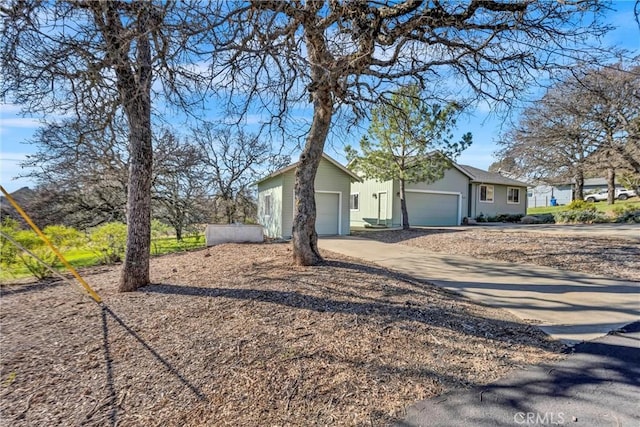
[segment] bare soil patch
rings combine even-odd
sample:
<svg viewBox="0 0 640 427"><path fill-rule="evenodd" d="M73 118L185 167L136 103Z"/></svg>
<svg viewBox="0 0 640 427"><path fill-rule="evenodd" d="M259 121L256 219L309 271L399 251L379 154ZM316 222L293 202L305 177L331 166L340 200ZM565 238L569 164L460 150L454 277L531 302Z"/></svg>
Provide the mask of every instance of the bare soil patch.
<svg viewBox="0 0 640 427"><path fill-rule="evenodd" d="M560 359L562 347L531 325L524 324L504 311L486 307L430 285L383 269L329 253L325 265L314 267L293 267L288 244L239 245L228 244L205 250L152 259L152 285L134 293L116 294L117 267L85 276L106 301L104 309L64 282L3 286L0 298L0 424L5 425L124 425L131 426L234 425L384 425L402 416L407 405L450 389L488 383L521 366Z"/></svg>
<svg viewBox="0 0 640 427"><path fill-rule="evenodd" d="M501 230L495 227L479 227L460 229L422 229L367 231L356 233L357 235L389 243L398 243L422 248L435 252L456 255L466 255L480 258L519 263L526 263L547 266L565 270L582 272L602 276L634 281L640 281L640 246L636 242L624 239L594 237L564 234L551 235L547 233L519 232L512 230Z"/></svg>

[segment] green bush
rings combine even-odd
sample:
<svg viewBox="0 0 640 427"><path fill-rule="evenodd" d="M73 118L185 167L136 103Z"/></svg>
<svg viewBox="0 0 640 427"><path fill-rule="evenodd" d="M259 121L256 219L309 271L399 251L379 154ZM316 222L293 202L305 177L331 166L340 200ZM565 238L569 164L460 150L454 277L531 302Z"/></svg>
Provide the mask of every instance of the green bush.
<svg viewBox="0 0 640 427"><path fill-rule="evenodd" d="M520 214L500 214L495 217L495 222L517 223L521 220L524 215ZM492 222L491 219L490 222Z"/></svg>
<svg viewBox="0 0 640 427"><path fill-rule="evenodd" d="M121 261L125 254L127 233L127 225L117 222L110 222L97 227L92 230L89 237L89 246L98 256L103 264L109 264Z"/></svg>
<svg viewBox="0 0 640 427"><path fill-rule="evenodd" d="M56 269L60 266L60 261L55 254L33 230L21 230L17 222L12 220L5 220L2 225L2 231L49 266ZM2 238L1 262L4 267L11 271L10 267L20 263L37 279L44 279L52 276L53 272L46 266L32 257L29 253L24 252L18 248L6 238ZM70 227L62 226L48 226L42 231L55 247L62 251L69 248L76 247L84 243L85 239L82 233Z"/></svg>
<svg viewBox="0 0 640 427"><path fill-rule="evenodd" d="M595 206L592 204L583 200L577 199L576 199L572 201L567 205L567 210L593 210L593 211L597 210Z"/></svg>
<svg viewBox="0 0 640 427"><path fill-rule="evenodd" d="M612 212L614 216L613 221L619 223L640 223L640 208L635 206L629 205L624 206L618 206L614 207Z"/></svg>
<svg viewBox="0 0 640 427"><path fill-rule="evenodd" d="M601 223L608 222L608 219L604 213L598 212L595 208L593 209L577 209L558 212L555 215L555 221L558 223Z"/></svg>
<svg viewBox="0 0 640 427"><path fill-rule="evenodd" d="M12 237L23 247L31 252L43 262L53 268L57 268L60 264L59 260L55 254L36 233L30 230L21 230L16 232ZM16 254L16 262L20 263L35 277L40 280L53 276L52 271L47 267L27 253L22 251L18 250Z"/></svg>
<svg viewBox="0 0 640 427"><path fill-rule="evenodd" d="M12 238L13 238L20 228L18 222L9 217L5 217L0 225L0 230L3 234L0 234L0 264L3 268L7 268L15 263L17 255L19 250L13 243L3 236L5 234Z"/></svg>
<svg viewBox="0 0 640 427"><path fill-rule="evenodd" d="M544 214L540 214L534 215L538 220L540 224L554 224L556 221L553 213L546 213Z"/></svg>
<svg viewBox="0 0 640 427"><path fill-rule="evenodd" d="M61 225L52 225L44 228L43 232L55 247L61 250L72 248L83 247L86 243L86 236L82 233L74 228Z"/></svg>

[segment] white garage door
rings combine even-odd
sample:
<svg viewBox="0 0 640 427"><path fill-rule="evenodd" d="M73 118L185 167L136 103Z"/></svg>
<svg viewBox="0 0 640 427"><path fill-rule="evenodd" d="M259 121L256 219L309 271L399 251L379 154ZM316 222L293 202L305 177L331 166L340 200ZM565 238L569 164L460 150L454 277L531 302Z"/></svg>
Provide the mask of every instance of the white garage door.
<svg viewBox="0 0 640 427"><path fill-rule="evenodd" d="M406 197L409 220L410 226L451 226L458 225L458 195L431 193L407 192Z"/></svg>
<svg viewBox="0 0 640 427"><path fill-rule="evenodd" d="M316 193L315 196L317 217L316 218L316 231L318 235L335 235L339 234L339 194L335 193Z"/></svg>

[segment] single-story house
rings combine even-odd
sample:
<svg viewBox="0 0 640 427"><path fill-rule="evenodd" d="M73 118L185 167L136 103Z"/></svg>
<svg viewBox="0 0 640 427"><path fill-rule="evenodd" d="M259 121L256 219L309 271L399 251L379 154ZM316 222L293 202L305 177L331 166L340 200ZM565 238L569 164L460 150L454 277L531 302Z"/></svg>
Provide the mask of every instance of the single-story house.
<svg viewBox="0 0 640 427"><path fill-rule="evenodd" d="M316 231L318 235L348 235L350 231L350 219L349 198L351 183L361 181L357 175L327 155L323 153L315 179L316 223ZM291 238L294 214L294 191L296 162L271 174L257 182L258 190L258 221L263 226L265 235L272 238Z"/></svg>
<svg viewBox="0 0 640 427"><path fill-rule="evenodd" d="M537 185L528 189L528 206L532 207L551 206L551 197L555 197L557 205L565 205L570 203L573 199L573 182L566 182L555 184L549 184L541 182ZM607 182L606 178L586 178L584 182L583 190L585 195L607 189ZM623 185L616 181L615 188L624 189Z"/></svg>
<svg viewBox="0 0 640 427"><path fill-rule="evenodd" d="M406 201L409 217L409 221L412 226L453 226L461 224L464 217L475 218L482 214L486 217L502 214L526 214L527 205L525 196L527 184L504 176L468 166L453 163L451 168L445 171L443 178L432 183L412 183L406 185ZM351 217L351 226L356 227L379 225L393 227L402 226L399 185L399 180L378 181L374 179L369 179L362 182L354 182L351 187L350 203Z"/></svg>

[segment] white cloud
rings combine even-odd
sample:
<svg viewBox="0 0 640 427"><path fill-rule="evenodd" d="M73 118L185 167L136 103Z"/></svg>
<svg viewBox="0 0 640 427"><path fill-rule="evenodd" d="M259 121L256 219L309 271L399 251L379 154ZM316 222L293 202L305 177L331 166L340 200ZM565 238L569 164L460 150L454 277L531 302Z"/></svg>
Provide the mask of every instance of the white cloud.
<svg viewBox="0 0 640 427"><path fill-rule="evenodd" d="M16 104L6 103L0 103L0 114L9 114L13 115L13 114L17 115L21 112L21 108L20 106Z"/></svg>
<svg viewBox="0 0 640 427"><path fill-rule="evenodd" d="M40 119L33 118L27 117L14 117L6 118L2 117L4 118L0 118L0 128L35 128L40 127L41 123Z"/></svg>

